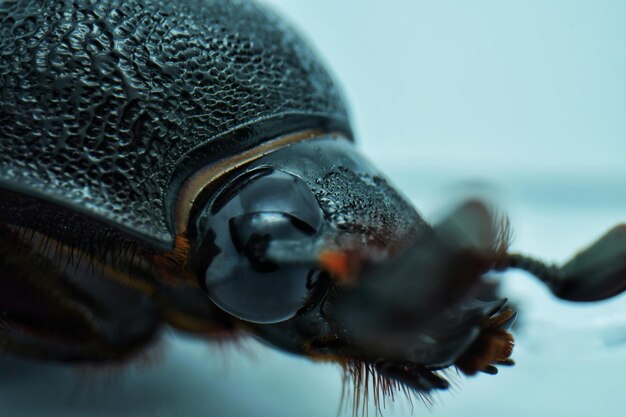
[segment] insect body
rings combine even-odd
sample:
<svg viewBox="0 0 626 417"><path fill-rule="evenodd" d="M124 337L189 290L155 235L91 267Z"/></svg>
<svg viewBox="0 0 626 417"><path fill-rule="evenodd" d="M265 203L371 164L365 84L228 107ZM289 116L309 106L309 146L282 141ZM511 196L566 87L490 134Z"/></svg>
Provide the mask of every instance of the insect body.
<svg viewBox="0 0 626 417"><path fill-rule="evenodd" d="M308 357L338 362L358 382L365 373L374 372L384 393L400 387L422 393L449 387L439 371L454 365L466 374L497 372L496 365L510 365L513 340L507 329L515 316L482 280L486 272L514 267L526 269L547 283L559 297L581 301L603 299L621 292L626 286L625 227L617 227L560 269L507 251L507 223L497 221L482 203L470 200L438 225L429 225L356 150L342 95L314 54L286 24L265 9L248 1L193 1L165 2L144 0L117 2L3 2L0 6L1 95L0 107L0 345L7 352L46 360L99 363L122 360L145 348L165 324L212 339L250 333L281 349Z"/></svg>

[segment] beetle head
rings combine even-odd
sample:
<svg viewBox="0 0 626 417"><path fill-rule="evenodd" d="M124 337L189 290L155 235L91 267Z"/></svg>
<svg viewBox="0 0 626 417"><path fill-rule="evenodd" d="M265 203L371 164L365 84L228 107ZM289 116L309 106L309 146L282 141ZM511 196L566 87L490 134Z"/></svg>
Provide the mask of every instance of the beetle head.
<svg viewBox="0 0 626 417"><path fill-rule="evenodd" d="M366 247L384 254L397 249L426 226L416 212L357 152L352 143L342 138L328 136L296 143L259 158L225 180L194 217L190 231L198 245L193 257L197 276L213 302L229 314L250 323L276 323L290 319L313 302L320 302L319 297L329 289L329 275L319 260L320 252L351 247Z"/></svg>
<svg viewBox="0 0 626 417"><path fill-rule="evenodd" d="M491 218L481 204L470 204L451 216L451 220L434 229L426 224L411 205L389 185L355 149L351 143L340 138L325 137L294 144L259 158L245 167L244 171L232 176L195 216L192 229L198 243L193 260L200 283L214 303L262 339L285 350L313 357L334 360L352 370L362 366L374 367L381 375L420 390L446 387L447 383L432 372L437 369L465 361L469 373L492 370L492 363L505 362L510 352L510 338L504 337L483 340L484 349L492 349L494 340L501 340L507 346L469 357L462 356L487 332L498 333L510 317L501 315L503 302L485 303L474 300L472 290L479 286L481 275L493 264L496 252ZM483 357L475 364L474 356Z"/></svg>

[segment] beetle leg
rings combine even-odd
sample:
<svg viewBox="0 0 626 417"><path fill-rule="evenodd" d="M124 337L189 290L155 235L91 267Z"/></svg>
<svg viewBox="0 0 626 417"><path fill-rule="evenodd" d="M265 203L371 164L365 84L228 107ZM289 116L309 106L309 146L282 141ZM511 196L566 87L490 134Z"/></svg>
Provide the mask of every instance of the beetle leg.
<svg viewBox="0 0 626 417"><path fill-rule="evenodd" d="M117 298L119 305L112 309L102 303L94 295L66 282L60 285L64 277L41 269L43 285L21 275L13 274L15 270L7 267L6 263L1 263L3 271L0 281L0 310L2 314L0 325L0 345L4 350L20 355L67 362L84 361L97 362L121 359L135 353L152 339L159 326L159 317L141 293L107 283L106 296Z"/></svg>
<svg viewBox="0 0 626 417"><path fill-rule="evenodd" d="M626 288L626 224L615 226L593 244L579 253L562 266L550 265L533 258L517 254L507 254L499 269L504 269L509 267L523 269L534 275L546 284L557 297L572 301L595 301L607 299L623 292Z"/></svg>
<svg viewBox="0 0 626 417"><path fill-rule="evenodd" d="M0 226L0 349L19 355L67 362L86 361L95 362L115 360L129 356L150 341L160 327L161 318L156 307L148 295L97 275L92 271L86 274L78 267L60 268L58 264L37 253L19 240L19 235L5 226Z"/></svg>
<svg viewBox="0 0 626 417"><path fill-rule="evenodd" d="M19 355L68 362L102 362L119 360L131 356L152 341L163 324L167 323L179 329L210 337L231 336L234 332L234 322L212 304L201 290L183 281L177 283L161 282L153 275L159 273L152 265L145 262L132 263L132 259L112 252L106 257L96 258L41 235L20 232L0 223L0 349ZM125 265L118 265L120 259L128 259Z"/></svg>

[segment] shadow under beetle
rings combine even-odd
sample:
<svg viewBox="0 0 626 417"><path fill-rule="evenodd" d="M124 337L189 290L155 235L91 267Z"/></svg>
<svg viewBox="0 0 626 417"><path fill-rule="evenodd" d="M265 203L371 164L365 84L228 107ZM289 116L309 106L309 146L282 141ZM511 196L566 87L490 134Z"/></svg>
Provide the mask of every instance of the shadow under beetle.
<svg viewBox="0 0 626 417"><path fill-rule="evenodd" d="M560 268L508 251L507 225L479 201L467 201L437 225L429 225L356 150L342 95L316 56L289 26L269 11L249 1L165 1L135 0L131 1L3 1L0 6L0 346L4 352L50 361L100 363L123 360L140 352L165 324L207 338L226 338L242 333L253 335L280 349L312 358L338 362L357 385L374 374L376 387L385 395L397 389L423 394L450 385L439 371L453 366L469 375L479 372L496 374L498 365L512 365L513 338L507 330L515 316L484 279L486 273L520 267L538 277L560 298L576 301L603 300L626 290L626 225L618 226Z"/></svg>

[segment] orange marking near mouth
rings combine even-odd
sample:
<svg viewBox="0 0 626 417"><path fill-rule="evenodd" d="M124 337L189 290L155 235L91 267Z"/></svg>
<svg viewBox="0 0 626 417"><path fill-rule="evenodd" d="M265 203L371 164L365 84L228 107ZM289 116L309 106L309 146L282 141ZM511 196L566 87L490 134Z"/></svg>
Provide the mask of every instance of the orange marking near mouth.
<svg viewBox="0 0 626 417"><path fill-rule="evenodd" d="M350 251L341 251L323 250L319 256L319 261L322 267L327 271L331 273L333 277L342 282L349 283L353 282L360 266L359 257L357 254Z"/></svg>

